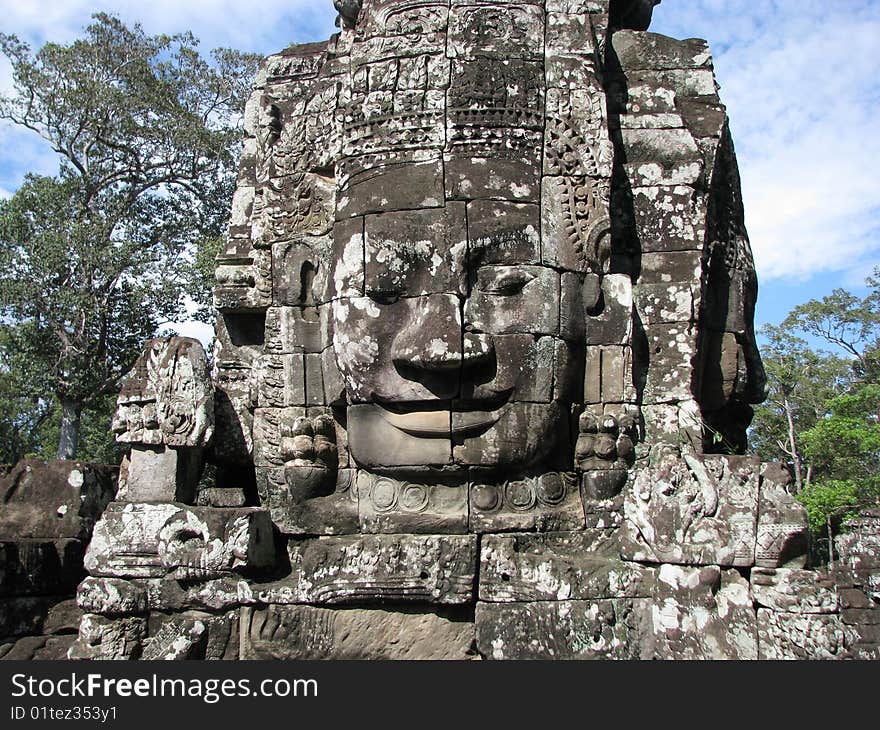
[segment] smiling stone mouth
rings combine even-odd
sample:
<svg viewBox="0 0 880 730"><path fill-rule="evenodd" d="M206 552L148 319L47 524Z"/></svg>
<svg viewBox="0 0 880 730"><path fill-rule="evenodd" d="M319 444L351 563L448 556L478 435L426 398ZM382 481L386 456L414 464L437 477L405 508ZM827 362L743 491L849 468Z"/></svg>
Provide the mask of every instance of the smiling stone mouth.
<svg viewBox="0 0 880 730"><path fill-rule="evenodd" d="M475 436L493 426L500 419L509 399L510 391L495 398L472 401L417 401L376 404L383 419L392 426L401 431L410 435L422 438L461 438Z"/></svg>

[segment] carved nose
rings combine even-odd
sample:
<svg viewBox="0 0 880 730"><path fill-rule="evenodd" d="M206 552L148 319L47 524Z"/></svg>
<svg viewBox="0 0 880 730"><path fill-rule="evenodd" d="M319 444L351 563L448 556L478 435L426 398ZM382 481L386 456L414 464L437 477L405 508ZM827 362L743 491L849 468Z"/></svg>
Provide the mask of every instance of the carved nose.
<svg viewBox="0 0 880 730"><path fill-rule="evenodd" d="M436 373L458 372L462 367L481 362L491 354L491 339L486 335L463 332L459 298L454 295L438 295L423 296L412 302L409 320L395 339L393 346L392 359L397 368L409 368Z"/></svg>

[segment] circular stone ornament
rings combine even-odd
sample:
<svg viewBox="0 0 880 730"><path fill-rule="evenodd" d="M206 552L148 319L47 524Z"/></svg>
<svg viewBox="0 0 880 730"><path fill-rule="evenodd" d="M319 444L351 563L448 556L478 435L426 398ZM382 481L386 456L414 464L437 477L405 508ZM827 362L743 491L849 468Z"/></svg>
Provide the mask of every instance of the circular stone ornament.
<svg viewBox="0 0 880 730"><path fill-rule="evenodd" d="M537 494L540 501L547 505L554 506L560 504L564 499L566 495L566 489L564 481L561 475L557 473L548 473L538 478Z"/></svg>
<svg viewBox="0 0 880 730"><path fill-rule="evenodd" d="M529 510L535 506L537 499L533 486L527 481L514 481L507 484L506 491L506 500L514 510L521 511L525 511Z"/></svg>
<svg viewBox="0 0 880 730"><path fill-rule="evenodd" d="M371 491L371 501L375 509L379 512L387 512L393 509L397 502L397 486L395 482L386 478L380 478L375 482Z"/></svg>
<svg viewBox="0 0 880 730"><path fill-rule="evenodd" d="M500 500L500 496L498 488L493 485L479 484L472 486L471 491L472 503L476 509L487 512L495 509L499 506Z"/></svg>
<svg viewBox="0 0 880 730"><path fill-rule="evenodd" d="M403 509L410 512L422 512L427 508L429 501L429 496L428 489L424 485L412 484L407 484L401 489L400 504Z"/></svg>

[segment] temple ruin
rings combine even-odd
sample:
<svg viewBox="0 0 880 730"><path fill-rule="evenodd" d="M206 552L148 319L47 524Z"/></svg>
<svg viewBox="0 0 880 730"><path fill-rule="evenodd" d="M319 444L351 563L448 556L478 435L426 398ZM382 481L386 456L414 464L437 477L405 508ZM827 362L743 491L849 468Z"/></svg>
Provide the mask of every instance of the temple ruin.
<svg viewBox="0 0 880 730"><path fill-rule="evenodd" d="M77 597L83 616L70 658L345 659L688 659L879 658L880 514L865 514L838 542L839 560L828 574L807 567L808 523L784 468L744 454L753 405L764 398L765 379L753 326L757 286L730 129L704 40L676 40L648 32L654 0L337 0L340 31L327 42L293 46L265 60L246 111L246 138L226 248L216 263L216 341L211 366L199 342L176 337L149 342L119 398L114 431L132 449L121 468L118 492L94 528Z"/></svg>

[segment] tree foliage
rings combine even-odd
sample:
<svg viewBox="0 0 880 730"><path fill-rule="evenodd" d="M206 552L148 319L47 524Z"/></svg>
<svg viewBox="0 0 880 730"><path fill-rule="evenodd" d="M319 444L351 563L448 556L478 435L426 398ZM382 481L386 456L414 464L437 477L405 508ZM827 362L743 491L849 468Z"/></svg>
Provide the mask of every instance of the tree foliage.
<svg viewBox="0 0 880 730"><path fill-rule="evenodd" d="M44 407L60 410L58 457L71 458L76 451L81 414L117 391L121 376L130 368L144 340L156 334L163 325L182 319L187 297L206 313L210 291L199 249L211 249L223 232L234 185L243 109L258 58L228 50L214 51L211 62L202 57L192 34L147 36L139 25L128 27L115 17L96 14L81 39L69 45L47 44L35 53L15 36L0 33L0 49L12 63L14 95L0 99L0 116L37 134L60 156L58 177L29 176L11 199L0 203L0 313L5 329L4 345L16 350L16 357L0 365L3 375L13 379L25 367Z"/></svg>
<svg viewBox="0 0 880 730"><path fill-rule="evenodd" d="M767 399L762 407L756 409L752 435L752 447L764 460L792 462L798 492L807 480L806 469L798 436L813 426L826 414L828 402L848 386L852 379L852 366L845 358L812 350L804 339L797 336L784 327L765 325L760 332L766 343L762 349L762 357L767 377Z"/></svg>
<svg viewBox="0 0 880 730"><path fill-rule="evenodd" d="M876 274L867 279L869 294L862 299L840 288L820 300L812 300L796 307L779 327L766 326L761 332L767 342L761 350L768 375L769 400L757 410L753 428L753 444L762 458L788 462L795 476L795 491L809 512L811 527L828 558L831 538L848 516L855 514L860 507L876 503L880 495L880 283ZM824 346L812 348L805 337Z"/></svg>

